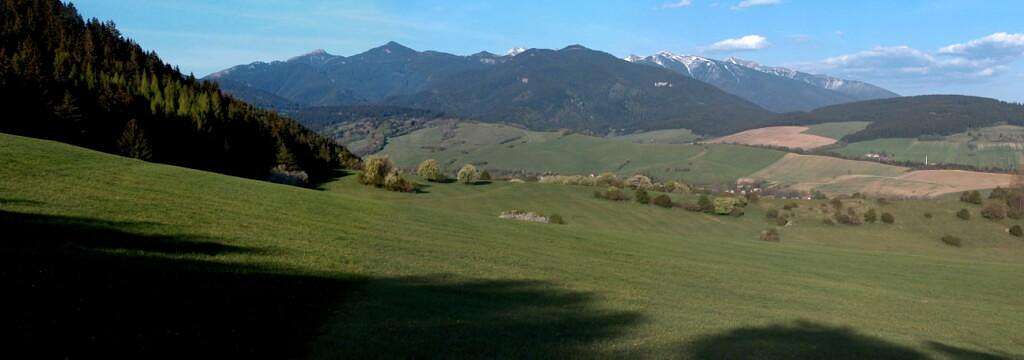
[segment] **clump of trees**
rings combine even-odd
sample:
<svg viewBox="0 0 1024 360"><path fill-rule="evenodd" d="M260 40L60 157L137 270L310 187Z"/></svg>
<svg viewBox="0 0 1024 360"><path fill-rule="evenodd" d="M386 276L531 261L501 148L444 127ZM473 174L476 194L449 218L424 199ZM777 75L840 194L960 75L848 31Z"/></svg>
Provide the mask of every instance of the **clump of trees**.
<svg viewBox="0 0 1024 360"><path fill-rule="evenodd" d="M428 159L421 162L417 168L417 175L424 179L428 181L437 182L444 181L445 177L442 171L441 171L439 163L433 159Z"/></svg>
<svg viewBox="0 0 1024 360"><path fill-rule="evenodd" d="M888 224L892 224L895 222L895 218L893 214L886 212L881 215L881 219L883 223Z"/></svg>
<svg viewBox="0 0 1024 360"><path fill-rule="evenodd" d="M1014 226L1010 227L1009 232L1011 235L1016 237L1020 237L1024 236L1024 229L1019 225L1012 225Z"/></svg>
<svg viewBox="0 0 1024 360"><path fill-rule="evenodd" d="M479 179L479 175L476 168L471 164L466 164L458 171L457 175L457 179L459 183L466 184L475 184Z"/></svg>
<svg viewBox="0 0 1024 360"><path fill-rule="evenodd" d="M416 188L415 184L405 179L401 176L401 172L397 169L387 156L369 158L364 162L363 171L358 175L357 179L361 184L381 188L392 191L405 192L414 192Z"/></svg>
<svg viewBox="0 0 1024 360"><path fill-rule="evenodd" d="M964 208L963 208L957 212L956 215L959 218L963 220L969 220L971 219L971 215L968 209Z"/></svg>

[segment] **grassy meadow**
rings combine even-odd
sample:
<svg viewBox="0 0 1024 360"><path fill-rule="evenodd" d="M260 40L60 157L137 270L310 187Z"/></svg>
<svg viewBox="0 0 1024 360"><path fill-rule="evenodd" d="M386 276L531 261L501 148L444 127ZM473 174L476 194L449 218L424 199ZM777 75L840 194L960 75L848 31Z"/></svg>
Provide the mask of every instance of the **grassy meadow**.
<svg viewBox="0 0 1024 360"><path fill-rule="evenodd" d="M262 357L363 358L387 354L397 357L576 357L635 356L687 358L1006 358L1024 356L1024 296L1024 240L1007 235L1004 229L1018 221L958 220L953 214L962 207L979 210L950 198L879 205L870 200L851 201L848 206L894 213L896 223L833 227L822 222L821 201L800 201L779 243L758 241L759 231L775 226L763 215L784 202L768 200L749 206L744 217L722 217L593 198L593 188L529 183L431 184L418 194L394 193L360 186L350 174L316 189L304 189L131 160L58 143L0 134L0 221L6 234L1 248L0 273L13 306L4 307L4 318L17 329L10 343L28 348L41 357L87 357L112 353L166 356L250 354ZM512 208L561 215L566 225L528 223L497 219L498 213ZM946 233L965 239L959 249L938 241ZM678 201L694 201L692 196L674 195Z"/></svg>
<svg viewBox="0 0 1024 360"><path fill-rule="evenodd" d="M924 163L926 157L930 164L958 164L986 168L1016 169L1024 150L1024 127L1008 125L1000 125L973 130L936 139L927 140L903 138L890 138L851 143L835 151L846 156L863 156L870 153L880 153L889 154L894 160Z"/></svg>
<svg viewBox="0 0 1024 360"><path fill-rule="evenodd" d="M555 172L562 174L588 174L609 171L624 177L639 173L665 180L682 180L696 184L729 183L774 163L785 154L779 151L721 144L687 144L637 143L616 138L604 138L570 133L529 131L502 125L474 123L461 123L452 127L431 127L392 139L380 154L389 156L399 167L412 168L427 158L437 159L448 172L453 172L466 163L472 163L483 169L506 171L523 171L533 173Z"/></svg>

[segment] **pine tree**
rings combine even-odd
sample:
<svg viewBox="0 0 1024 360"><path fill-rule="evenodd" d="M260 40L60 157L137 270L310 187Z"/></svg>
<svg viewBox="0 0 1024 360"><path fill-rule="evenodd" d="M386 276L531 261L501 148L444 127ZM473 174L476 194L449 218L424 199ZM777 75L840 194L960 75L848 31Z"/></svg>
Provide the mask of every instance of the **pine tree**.
<svg viewBox="0 0 1024 360"><path fill-rule="evenodd" d="M148 140L144 131L137 120L131 119L126 125L118 142L121 151L124 155L141 160L150 160L152 153Z"/></svg>

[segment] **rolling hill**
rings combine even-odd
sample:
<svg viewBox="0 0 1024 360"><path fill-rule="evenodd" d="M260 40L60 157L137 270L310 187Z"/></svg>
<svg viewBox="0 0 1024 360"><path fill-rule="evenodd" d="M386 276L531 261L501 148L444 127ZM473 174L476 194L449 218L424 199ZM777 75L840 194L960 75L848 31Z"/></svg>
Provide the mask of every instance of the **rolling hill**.
<svg viewBox="0 0 1024 360"><path fill-rule="evenodd" d="M895 214L896 223L835 227L820 222L822 201L798 201L793 224L780 229L781 243L757 241L757 233L769 226L763 215L783 202L765 199L741 217L724 217L595 199L587 187L496 182L486 185L434 184L418 195L367 189L348 176L319 190L297 188L123 158L54 142L0 134L0 173L0 221L6 236L0 247L0 275L9 305L0 310L13 329L7 350L45 357L170 357L191 355L330 358L371 357L384 353L402 357L595 357L624 356L728 358L753 354L767 358L845 358L1018 357L1024 350L1015 335L1024 319L1020 290L1024 242L1005 233L1005 228L1020 221L957 220L953 214L964 205L955 200L901 201L878 209ZM497 214L511 208L563 215L566 226L499 220ZM964 238L962 247L946 246L938 238L949 233ZM876 206L849 200L847 206Z"/></svg>
<svg viewBox="0 0 1024 360"><path fill-rule="evenodd" d="M823 107L809 112L780 115L777 124L803 125L836 122L863 121L872 122L867 127L860 131L844 136L842 141L853 142L885 138L915 138L920 136L935 135L944 136L968 131L973 128L980 128L999 124L1024 125L1024 105L1005 102L988 98L953 95L924 95L867 101Z"/></svg>

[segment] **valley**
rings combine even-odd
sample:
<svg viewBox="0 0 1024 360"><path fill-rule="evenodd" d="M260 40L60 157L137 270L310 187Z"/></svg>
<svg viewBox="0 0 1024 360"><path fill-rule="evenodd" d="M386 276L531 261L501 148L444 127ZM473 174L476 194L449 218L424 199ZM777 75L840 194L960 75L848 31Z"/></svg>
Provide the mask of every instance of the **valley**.
<svg viewBox="0 0 1024 360"><path fill-rule="evenodd" d="M33 310L42 299L65 311L8 313L8 317L28 326L20 339L25 346L45 338L71 345L76 354L100 353L113 348L143 354L176 354L184 350L163 341L169 329L177 341L195 342L189 349L222 355L222 341L265 355L324 357L368 356L381 353L522 356L561 354L601 356L640 354L655 357L720 357L746 350L770 356L800 353L825 344L857 357L943 357L966 353L1008 357L1022 350L1009 334L1019 330L1022 241L1004 232L1019 220L957 220L953 214L963 206L954 199L903 201L885 205L849 200L849 206L874 207L895 214L896 223L838 227L821 223L820 201L799 201L791 225L781 228L782 243L757 241L757 233L769 225L764 214L784 201L767 199L748 207L746 216L735 218L594 199L586 187L496 181L486 185L432 184L418 195L366 189L347 175L316 191L131 160L48 141L0 135L0 157L18 160L0 165L0 214L15 236L4 243L2 267L15 302ZM567 225L536 224L497 219L498 212L516 208L563 215ZM21 248L12 245L31 240L44 223L52 245ZM945 233L966 239L962 247L951 247L938 240ZM92 326L99 311L109 314L109 329ZM76 302L78 289L89 289L93 301ZM237 297L246 286L262 293ZM53 320L78 333L47 326ZM76 334L89 334L91 341L80 342ZM150 323L133 323L131 319L149 317ZM693 201L686 195L672 195L679 201ZM149 345L127 342L142 337ZM47 269L44 275L32 275L37 268ZM63 265L71 261L85 271Z"/></svg>
<svg viewBox="0 0 1024 360"><path fill-rule="evenodd" d="M787 1L553 2L319 2L143 2L0 0L0 106L14 114L0 118L0 277L7 303L0 312L8 329L6 352L32 358L502 359L595 358L739 359L1024 359L1024 113L1014 60L1024 58L1024 33L969 33L1014 22L1017 6L886 2L878 5Z"/></svg>

